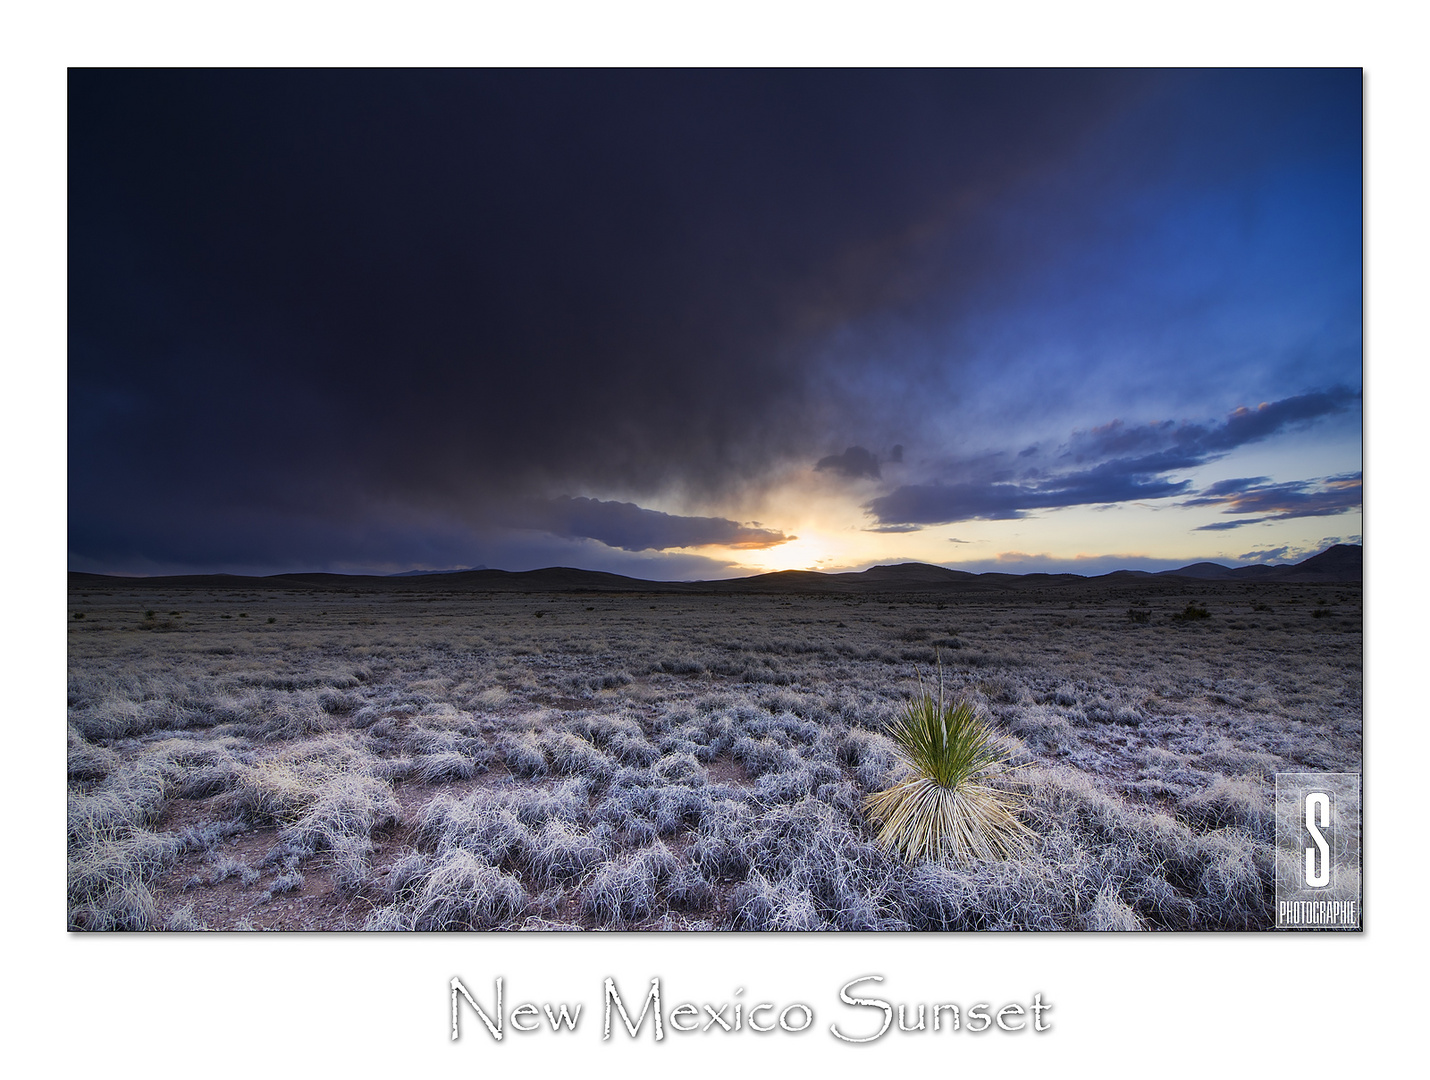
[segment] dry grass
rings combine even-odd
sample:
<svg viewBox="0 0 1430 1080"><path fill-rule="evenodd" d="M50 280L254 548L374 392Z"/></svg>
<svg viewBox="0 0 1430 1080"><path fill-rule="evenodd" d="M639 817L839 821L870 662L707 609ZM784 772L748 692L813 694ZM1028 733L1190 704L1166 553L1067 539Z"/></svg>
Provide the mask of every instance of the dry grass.
<svg viewBox="0 0 1430 1080"><path fill-rule="evenodd" d="M1361 745L1361 643L1358 587L1236 586L952 597L452 596L119 591L75 599L87 618L69 621L68 796L69 926L88 929L665 927L776 929L1257 929L1271 924L1270 780L1276 771L1358 771ZM998 858L910 862L881 843L862 812L866 799L903 781L908 756L889 732L921 692L912 672L942 655L949 695L969 704L1020 779L1021 820L1036 827L1036 843ZM172 633L144 629L147 609L181 611ZM1192 601L1211 617L1174 621ZM1128 606L1151 613L1146 624L1127 619Z"/></svg>

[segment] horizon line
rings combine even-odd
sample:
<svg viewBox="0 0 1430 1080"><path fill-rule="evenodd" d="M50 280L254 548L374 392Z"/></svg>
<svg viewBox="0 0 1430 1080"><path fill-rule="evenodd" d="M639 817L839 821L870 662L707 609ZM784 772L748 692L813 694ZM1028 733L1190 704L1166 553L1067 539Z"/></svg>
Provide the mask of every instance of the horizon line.
<svg viewBox="0 0 1430 1080"><path fill-rule="evenodd" d="M824 577L864 574L876 569L902 567L928 567L978 577L995 575L1008 577L1055 576L1079 577L1089 580L1121 573L1155 575L1172 574L1195 566L1215 566L1230 571L1255 567L1274 569L1300 565L1338 547L1364 549L1362 544L1333 544L1300 560L1288 562L1226 564L1210 559L1195 560L1171 569L1154 571L1122 567L1099 574L1080 574L1070 570L1036 571L965 570L959 567L914 560L894 563L875 563L861 569L825 570L798 568L751 573L724 578L644 578L618 572L563 565L554 565L526 570L510 570L488 566L447 570L414 569L388 572L312 570L282 571L264 574L247 574L224 571L195 571L149 574L92 571L67 569L66 573L123 580L150 580L170 578L223 577L260 581L272 578L311 576L386 579L398 578L437 577L488 572L515 575L563 570L661 584L693 584L740 581L786 574L814 574Z"/></svg>

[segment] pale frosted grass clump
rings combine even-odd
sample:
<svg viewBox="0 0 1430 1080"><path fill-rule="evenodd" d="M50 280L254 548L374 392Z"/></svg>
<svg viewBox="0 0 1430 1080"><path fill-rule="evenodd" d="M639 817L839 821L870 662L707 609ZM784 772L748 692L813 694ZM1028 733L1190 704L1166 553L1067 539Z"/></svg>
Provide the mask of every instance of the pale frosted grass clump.
<svg viewBox="0 0 1430 1080"><path fill-rule="evenodd" d="M177 932L186 932L201 931L209 929L196 915L192 903L188 903L174 910L165 922L163 927L164 931Z"/></svg>
<svg viewBox="0 0 1430 1080"><path fill-rule="evenodd" d="M1263 843L1274 842L1275 826L1270 794L1265 783L1255 776L1240 777L1219 777L1207 788L1194 792L1180 800L1179 809L1188 820L1207 828L1242 827Z"/></svg>
<svg viewBox="0 0 1430 1080"><path fill-rule="evenodd" d="M376 908L370 913L361 928L364 932L382 932L409 931L413 929L411 915L401 905L391 904Z"/></svg>
<svg viewBox="0 0 1430 1080"><path fill-rule="evenodd" d="M334 838L331 847L331 858L334 871L334 883L341 894L348 896L356 895L368 882L370 875L370 859L374 846L369 836L343 835Z"/></svg>
<svg viewBox="0 0 1430 1080"><path fill-rule="evenodd" d="M309 850L322 850L336 847L341 838L370 838L374 830L391 828L400 821L401 809L389 784L377 778L359 773L347 773L332 778L317 788L311 801L298 819L281 831L281 840Z"/></svg>
<svg viewBox="0 0 1430 1080"><path fill-rule="evenodd" d="M754 738L742 736L733 744L733 757L743 765L750 776L757 778L766 774L790 771L798 767L800 757L791 750L781 745L774 739L768 737Z"/></svg>
<svg viewBox="0 0 1430 1080"><path fill-rule="evenodd" d="M147 930L153 926L156 916L156 906L153 894L138 874L122 867L108 875L93 870L94 862L78 872L85 880L77 886L75 861L71 860L69 867L69 899L68 928L72 930L103 931L117 930L128 931Z"/></svg>
<svg viewBox="0 0 1430 1080"><path fill-rule="evenodd" d="M1142 924L1135 911L1119 897L1114 884L1109 881L1100 888L1090 908L1084 917L1083 928L1090 931L1113 932L1140 931Z"/></svg>
<svg viewBox="0 0 1430 1080"><path fill-rule="evenodd" d="M497 749L504 762L513 775L525 779L538 778L547 775L547 762L539 737L531 732L521 732L503 736L498 742Z"/></svg>
<svg viewBox="0 0 1430 1080"><path fill-rule="evenodd" d="M656 912L658 905L658 890L661 885L682 878L680 862L663 843L657 841L650 847L621 855L597 869L585 882L579 893L582 910L588 915L606 925L619 925L648 918Z"/></svg>
<svg viewBox="0 0 1430 1080"><path fill-rule="evenodd" d="M275 760L264 760L246 768L240 773L234 787L218 796L213 805L220 814L234 816L257 825L286 824L296 819L316 798L313 771L304 768L298 763Z"/></svg>
<svg viewBox="0 0 1430 1080"><path fill-rule="evenodd" d="M941 680L938 698L925 692L910 702L890 726L896 756L914 775L865 799L866 811L880 826L878 842L909 860L942 858L992 860L1027 851L1033 833L1017 818L1018 802L1010 792L991 786L990 777L1006 763L1007 752L999 745L991 728L978 718L969 702L944 703Z"/></svg>
<svg viewBox="0 0 1430 1080"><path fill-rule="evenodd" d="M257 825L291 825L301 818L316 804L336 793L331 789L343 787L350 778L361 777L363 781L372 781L370 767L375 761L352 733L342 733L294 744L271 756L239 768L231 786L215 798L213 806L220 813L241 818Z"/></svg>
<svg viewBox="0 0 1430 1080"><path fill-rule="evenodd" d="M197 873L185 883L185 889L204 884L211 886L216 885L232 877L238 877L244 886L251 886L261 878L260 872L250 867L241 860L229 855L220 855L210 857L209 875L205 878Z"/></svg>
<svg viewBox="0 0 1430 1080"><path fill-rule="evenodd" d="M808 890L792 879L771 880L755 870L733 891L732 907L736 927L744 930L815 931L831 928L820 916Z"/></svg>
<svg viewBox="0 0 1430 1080"><path fill-rule="evenodd" d="M410 769L406 775L412 775L419 783L428 784L469 780L488 769L485 764L457 751L446 750L425 755L411 762ZM388 769L394 773L398 770Z"/></svg>
<svg viewBox="0 0 1430 1080"><path fill-rule="evenodd" d="M92 794L70 790L67 795L67 830L71 846L87 844L93 837L111 834L122 829L150 827L159 819L172 786L159 765L152 761L143 760L118 767Z"/></svg>
<svg viewBox="0 0 1430 1080"><path fill-rule="evenodd" d="M554 732L539 742L548 759L552 771L562 775L582 776L598 781L609 779L616 770L616 764L610 757L584 738L569 731Z"/></svg>
<svg viewBox="0 0 1430 1080"><path fill-rule="evenodd" d="M539 884L553 885L581 876L607 858L615 849L614 828L605 822L588 829L587 790L582 781L572 779L549 791L475 791L460 801L443 794L429 801L417 816L414 838L419 849L431 852L439 860L454 850L462 850L501 870L528 875ZM427 872L423 864L406 865L404 873L417 877Z"/></svg>
<svg viewBox="0 0 1430 1080"><path fill-rule="evenodd" d="M67 891L71 929L148 929L154 920L155 904L149 885L153 877L176 857L183 845L178 838L149 831L160 816L171 785L159 763L145 760L119 765L92 794L69 791L67 799Z"/></svg>
<svg viewBox="0 0 1430 1080"><path fill-rule="evenodd" d="M524 910L528 902L528 895L518 879L500 870L467 851L451 850L444 855L426 875L411 902L371 927L375 929L395 929L407 926L417 931L478 930L490 928L515 917Z"/></svg>
<svg viewBox="0 0 1430 1080"><path fill-rule="evenodd" d="M899 760L894 751L893 743L883 735L852 727L835 743L835 758L853 770L855 780L864 794L871 794L882 788L889 774L898 768Z"/></svg>
<svg viewBox="0 0 1430 1080"><path fill-rule="evenodd" d="M113 832L91 835L81 844L73 844L67 861L68 925L73 930L143 930L152 928L156 915L156 903L148 882L179 853L179 843L174 838L135 828L126 828Z"/></svg>
<svg viewBox="0 0 1430 1080"><path fill-rule="evenodd" d="M67 731L67 775L70 783L83 783L105 780L118 766L119 758L113 751L105 747L92 745L71 722Z"/></svg>
<svg viewBox="0 0 1430 1080"><path fill-rule="evenodd" d="M266 894L266 899L271 900L277 895L300 890L304 881L304 875L295 869L284 872L277 876L274 880Z"/></svg>
<svg viewBox="0 0 1430 1080"><path fill-rule="evenodd" d="M552 885L578 877L604 860L612 849L612 828L604 824L589 832L555 818L548 820L537 835L530 835L525 861L533 877L542 884Z"/></svg>
<svg viewBox="0 0 1430 1080"><path fill-rule="evenodd" d="M446 794L433 798L419 811L415 824L414 840L419 849L434 852L461 849L475 854L494 865L519 866L532 845L530 830L507 802L480 792L475 792L460 801Z"/></svg>

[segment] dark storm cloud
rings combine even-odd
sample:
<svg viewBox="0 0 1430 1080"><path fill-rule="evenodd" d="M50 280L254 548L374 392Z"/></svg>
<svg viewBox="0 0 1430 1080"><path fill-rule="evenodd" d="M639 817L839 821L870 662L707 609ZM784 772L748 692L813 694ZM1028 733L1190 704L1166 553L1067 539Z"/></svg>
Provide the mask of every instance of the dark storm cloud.
<svg viewBox="0 0 1430 1080"><path fill-rule="evenodd" d="M881 475L878 458L862 446L851 446L840 454L827 456L819 460L815 466L815 471L831 471L850 479L866 478L871 479L879 479Z"/></svg>
<svg viewBox="0 0 1430 1080"><path fill-rule="evenodd" d="M555 499L525 504L515 518L521 525L571 539L595 539L608 546L632 552L713 545L722 545L742 549L764 549L796 539L781 532L718 518L678 516L651 510L629 503L582 498L560 497Z"/></svg>
<svg viewBox="0 0 1430 1080"><path fill-rule="evenodd" d="M270 518L261 509L155 518L141 511L121 520L123 540L116 543L113 531L88 536L72 528L71 547L93 554L71 554L71 570L157 574L205 573L264 574L275 570L386 573L415 569L449 569L478 565L518 571L551 566L573 566L660 580L720 579L740 572L732 563L677 550L625 550L592 538L533 529L474 527L468 522L438 514L414 519L409 507L366 507L343 516L324 506L309 514L293 508ZM545 523L560 528L564 523L545 506ZM521 508L511 507L506 516L521 518Z"/></svg>
<svg viewBox="0 0 1430 1080"><path fill-rule="evenodd" d="M1261 516L1200 526L1200 531L1222 531L1267 521L1336 515L1359 508L1362 504L1362 475L1358 472L1354 474L1278 484L1259 478L1222 481L1208 487L1198 497L1185 501L1185 506L1220 506L1226 514Z"/></svg>
<svg viewBox="0 0 1430 1080"><path fill-rule="evenodd" d="M350 508L392 500L493 525L514 499L589 491L727 493L764 481L771 463L799 459L825 440L833 384L809 345L850 317L922 295L975 259L987 274L993 258L972 207L1015 177L1046 167L1164 76L1130 72L428 71L74 71L69 75L70 497L73 546L128 545L124 507L146 506L151 521L250 506L280 532L293 504Z"/></svg>
<svg viewBox="0 0 1430 1080"><path fill-rule="evenodd" d="M1035 510L1163 498L1186 493L1192 481L1170 479L1167 474L1202 465L1241 445L1265 439L1294 426L1344 411L1360 399L1358 392L1340 386L1260 405L1257 409L1237 408L1223 424L1209 425L1170 421L1128 427L1119 420L1085 431L1075 432L1060 459L1081 462L1110 454L1122 454L1088 468L1049 475L1039 469L1029 469L1016 480L1004 474L971 480L904 485L867 503L866 509L883 526L899 524L944 524L977 519L1018 519ZM1244 491L1228 489L1187 503L1194 506L1222 500L1234 506L1257 501ZM948 463L949 471L966 467L967 463ZM1227 481L1222 484L1252 484L1256 481ZM982 459L991 464L1001 460L995 456ZM1304 513L1283 513L1278 516L1308 516ZM1303 505L1321 504L1307 498Z"/></svg>
<svg viewBox="0 0 1430 1080"><path fill-rule="evenodd" d="M318 568L361 561L503 565L491 538L523 527L525 508L578 493L627 497L636 512L601 511L545 557L615 557L624 545L686 535L651 525L639 506L676 493L684 507L718 495L723 508L844 440L878 448L940 426L949 396L929 393L929 360L917 350L873 349L867 326L921 329L988 309L988 298L1077 241L1106 200L1153 183L1221 183L1290 148L1319 162L1329 147L1359 169L1358 73L915 71L71 71L68 86L69 537L72 562L90 567L171 564ZM1109 161L1116 183L1058 180L1093 147ZM1035 182L1062 197L1056 220L1026 193ZM956 374L967 361L950 354L939 370Z"/></svg>

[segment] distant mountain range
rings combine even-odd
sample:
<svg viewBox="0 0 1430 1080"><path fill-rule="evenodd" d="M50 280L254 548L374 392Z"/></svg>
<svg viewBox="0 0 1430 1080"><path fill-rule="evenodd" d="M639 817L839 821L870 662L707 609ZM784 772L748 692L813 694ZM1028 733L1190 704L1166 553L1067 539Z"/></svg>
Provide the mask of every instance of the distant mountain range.
<svg viewBox="0 0 1430 1080"><path fill-rule="evenodd" d="M393 578L415 577L461 573L489 569L484 565L475 566L453 571L429 570L412 570L386 575Z"/></svg>
<svg viewBox="0 0 1430 1080"><path fill-rule="evenodd" d="M370 591L440 590L470 592L618 592L732 594L769 593L894 593L944 591L996 591L1088 583L1131 584L1168 579L1257 583L1327 583L1363 581L1361 545L1335 545L1297 564L1228 567L1206 561L1162 572L1122 570L1103 575L973 573L920 563L875 566L865 571L828 574L814 571L784 571L733 579L686 582L649 581L610 573L560 567L515 573L484 568L447 572L414 571L396 575L285 574L261 577L216 574L136 578L70 572L70 587L151 587L210 588L360 589Z"/></svg>
<svg viewBox="0 0 1430 1080"><path fill-rule="evenodd" d="M1334 581L1350 582L1363 580L1362 546L1337 544L1314 556L1295 564L1270 565L1260 564L1231 568L1216 563L1202 562L1154 574L1137 571L1118 571L1106 577L1126 575L1166 577L1182 577L1212 580L1299 582Z"/></svg>

